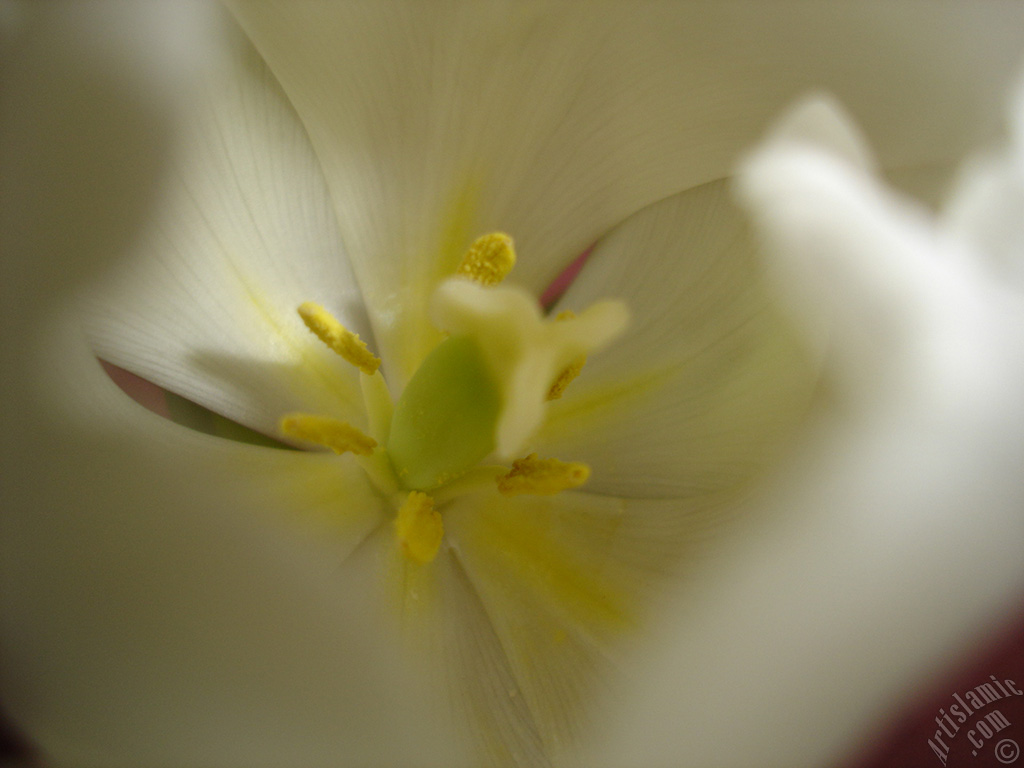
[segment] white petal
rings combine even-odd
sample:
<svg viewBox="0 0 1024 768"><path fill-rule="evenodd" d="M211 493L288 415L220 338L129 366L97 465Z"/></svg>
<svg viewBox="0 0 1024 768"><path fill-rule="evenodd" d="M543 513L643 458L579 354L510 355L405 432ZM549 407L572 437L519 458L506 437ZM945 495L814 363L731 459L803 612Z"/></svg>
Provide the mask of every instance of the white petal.
<svg viewBox="0 0 1024 768"><path fill-rule="evenodd" d="M606 682L624 647L647 622L652 598L662 590L685 552L692 551L725 508L705 501L685 508L673 501L624 500L570 492L547 498L505 498L492 491L460 499L443 509L447 542L434 562L425 567L409 564L386 531L394 558L390 565L406 631L430 667L447 680L451 697L469 733L494 765L562 765L590 734L590 716L607 689Z"/></svg>
<svg viewBox="0 0 1024 768"><path fill-rule="evenodd" d="M979 367L974 361L994 352L986 337L998 328L986 304L1004 305L1000 288L957 248L941 239L924 208L881 187L880 183L826 146L774 138L747 162L739 186L740 196L749 207L770 252L769 275L808 335L828 352L826 363L845 396L873 406L881 390L899 389L918 397L929 396L935 408L949 408L958 396L968 397L978 385Z"/></svg>
<svg viewBox="0 0 1024 768"><path fill-rule="evenodd" d="M199 46L207 16L202 7L190 4L130 6L120 3L97 2L86 4L8 3L10 15L4 19L3 87L5 104L0 149L3 153L3 203L0 212L4 248L2 288L10 293L2 305L15 323L22 300L30 307L35 297L56 295L117 259L149 218L155 193L154 182L166 159L175 99L194 73L193 46Z"/></svg>
<svg viewBox="0 0 1024 768"><path fill-rule="evenodd" d="M0 508L0 649L0 682L6 715L42 749L45 762L70 766L152 766L364 765L376 758L395 764L451 764L450 739L425 716L412 675L404 674L374 623L379 606L366 605L360 571L342 560L374 520L376 497L344 466L313 455L252 449L198 435L149 413L126 398L101 370L80 332L80 317L52 325L78 283L119 258L151 216L155 178L169 154L169 96L143 76L157 71L178 87L181 73L165 58L139 63L134 54L198 46L205 5L25 4L23 33L4 53L3 197L0 349L3 355Z"/></svg>
<svg viewBox="0 0 1024 768"><path fill-rule="evenodd" d="M338 457L246 446L197 434L148 412L125 397L103 372L76 331L64 323L45 336L45 356L29 343L15 346L24 376L4 394L17 408L5 432L5 475L18 481L5 496L2 545L4 568L2 599L3 687L7 712L54 764L86 766L166 765L170 766L444 764L454 756L419 695L416 676L400 664L386 613L365 587L370 574L351 552L384 519L379 498L354 464Z"/></svg>
<svg viewBox="0 0 1024 768"><path fill-rule="evenodd" d="M531 450L588 463L593 470L588 488L617 496L689 497L740 488L771 460L781 439L801 419L817 380L816 369L776 307L765 283L744 218L730 199L724 182L705 185L660 202L631 217L597 245L584 271L555 308L579 309L595 297L611 295L625 300L633 320L622 337L588 361L561 401L552 404L548 421Z"/></svg>
<svg viewBox="0 0 1024 768"><path fill-rule="evenodd" d="M639 765L670 768L683 764L706 766L813 766L834 764L857 750L857 740L885 723L913 692L931 685L939 665L959 656L1019 606L1024 584L1019 548L1024 533L1019 468L1024 458L1024 421L1018 401L1011 410L1004 401L992 409L986 422L954 419L907 404L907 414L894 420L888 412L856 428L841 422L825 423L769 493L738 512L745 519L743 537L706 558L714 567L694 572L677 597L663 608L670 627L648 646L637 649L637 665L625 668L625 676L640 680L604 722L611 732L585 760L592 766Z"/></svg>
<svg viewBox="0 0 1024 768"><path fill-rule="evenodd" d="M1018 86L1010 118L1011 138L1009 146L974 159L967 167L954 192L945 214L945 227L951 236L960 240L968 247L985 256L1000 272L1018 285L1024 285L1024 227L1019 226L1024 216L1024 83Z"/></svg>
<svg viewBox="0 0 1024 768"><path fill-rule="evenodd" d="M1018 478L1024 450L1024 296L942 238L921 210L899 199L824 146L770 141L745 168L741 188L769 245L798 314L829 325L828 352L845 400L804 435L800 452L748 508L744 534L717 553L714 567L696 576L668 607L668 631L644 655L642 681L610 726L615 732L591 764L673 766L683 757L697 765L822 765L838 759L903 696L1018 604L1024 583L1019 547L1024 537L1024 491Z"/></svg>
<svg viewBox="0 0 1024 768"><path fill-rule="evenodd" d="M679 2L664 4L601 3L582 15L577 4L261 4L234 3L234 9L299 110L323 163L342 228L392 379L406 378L437 338L420 320L434 284L454 270L463 248L484 231L503 230L517 238L521 260L514 277L538 293L574 257L622 218L664 196L725 175L740 149L751 144L778 108L811 85L833 90L882 142L883 165L928 163L961 148L977 125L976 116L991 114L1016 59L1024 9L1000 3L947 4L927 9L901 2L879 4L779 2L743 5Z"/></svg>
<svg viewBox="0 0 1024 768"><path fill-rule="evenodd" d="M788 109L786 117L778 121L765 141L774 144L798 144L826 147L836 157L866 173L870 173L876 170L874 158L858 128L844 115L843 108L835 98L827 93L807 95Z"/></svg>
<svg viewBox="0 0 1024 768"><path fill-rule="evenodd" d="M210 52L200 89L189 97L155 217L126 262L118 265L91 298L87 325L99 356L248 426L274 435L279 416L293 410L326 413L363 426L357 372L322 345L303 325L295 309L309 299L325 305L352 329L365 332L356 288L337 232L323 179L302 127L270 74L228 18L218 49Z"/></svg>

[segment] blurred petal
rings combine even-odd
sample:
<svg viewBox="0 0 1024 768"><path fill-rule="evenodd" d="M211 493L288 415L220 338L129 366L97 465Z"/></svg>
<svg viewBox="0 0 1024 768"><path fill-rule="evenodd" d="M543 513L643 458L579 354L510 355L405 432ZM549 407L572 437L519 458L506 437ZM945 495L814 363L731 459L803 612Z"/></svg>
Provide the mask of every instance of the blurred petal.
<svg viewBox="0 0 1024 768"><path fill-rule="evenodd" d="M839 159L867 174L877 171L872 152L856 126L843 116L841 104L828 93L817 93L804 98L788 109L785 119L780 120L769 133L766 142L804 144L825 147L835 159Z"/></svg>
<svg viewBox="0 0 1024 768"><path fill-rule="evenodd" d="M1024 285L1024 228L1020 225L1024 217L1024 82L1017 86L1014 102L1011 106L1009 146L976 158L965 170L945 211L944 223L949 234L973 250L987 255L995 269L1019 286Z"/></svg>
<svg viewBox="0 0 1024 768"><path fill-rule="evenodd" d="M1024 537L1024 490L1018 480L1024 449L1024 296L938 234L922 210L896 198L827 146L786 139L785 126L746 164L739 187L772 254L772 263L798 315L828 327L826 362L834 372L839 405L807 432L797 455L748 508L743 533L719 551L696 588L685 586L666 608L667 630L643 655L642 681L611 723L612 735L590 765L676 766L681 755L696 765L820 766L837 758L939 665L995 623L1002 609L1018 605L1024 582L1019 546Z"/></svg>
<svg viewBox="0 0 1024 768"><path fill-rule="evenodd" d="M158 212L133 250L133 258L104 281L93 297L86 322L99 356L239 422L273 435L282 413L298 410L326 413L356 423L362 419L357 371L330 352L306 329L295 310L306 299L324 304L353 330L366 332L357 290L337 232L322 175L303 130L275 81L230 19L225 19L218 49L211 50L201 89L188 104Z"/></svg>
<svg viewBox="0 0 1024 768"><path fill-rule="evenodd" d="M121 254L149 216L156 197L155 179L164 167L173 133L171 119L179 94L191 81L191 48L182 39L199 45L205 15L190 4L153 4L146 8L101 2L87 3L8 3L0 20L0 82L4 103L0 132L3 172L0 176L0 217L4 254L0 261L0 288L6 292L0 305L4 327L25 326L24 307L78 283Z"/></svg>
<svg viewBox="0 0 1024 768"><path fill-rule="evenodd" d="M1017 435L989 423L965 439L952 426L943 434L946 444L938 447L926 426L874 421L867 430L847 431L811 442L768 499L760 498L745 511L745 533L735 547L714 554L715 567L692 578L699 588L687 590L663 609L672 626L651 647L637 651L644 660L636 697L618 702L611 747L589 765L677 766L682 755L698 766L804 766L830 764L897 705L900 696L922 685L940 662L961 651L1018 600L1024 585L1018 550L1024 528L1019 512L1024 496L1013 481L1024 455L1019 447L1020 419L1016 418Z"/></svg>
<svg viewBox="0 0 1024 768"><path fill-rule="evenodd" d="M802 135L791 136L784 128L795 116L788 117L762 150L747 163L739 189L772 253L769 274L801 325L828 354L826 363L845 396L875 408L881 394L897 388L903 397L928 398L935 409L973 407L975 398L988 387L1002 384L1004 376L983 384L978 377L1009 354L1000 341L1006 333L1016 333L1012 325L1004 332L995 313L1005 311L1009 298L978 261L942 239L926 209L883 188L876 179L851 166L829 146L805 142ZM832 119L841 123L847 118L835 111Z"/></svg>
<svg viewBox="0 0 1024 768"><path fill-rule="evenodd" d="M291 98L308 129L331 187L341 227L391 379L404 380L439 337L419 321L435 282L452 273L464 248L479 234L498 229L516 236L521 259L514 278L537 294L578 254L622 218L659 198L726 175L740 149L753 143L768 119L797 93L814 86L833 89L881 142L883 165L922 164L956 153L993 109L1018 55L1023 8L1003 3L920 5L900 2L727 4L681 3L598 3L583 15L576 4L435 3L233 4L235 11Z"/></svg>
<svg viewBox="0 0 1024 768"><path fill-rule="evenodd" d="M817 370L780 314L765 284L744 217L730 199L724 182L715 182L666 199L634 215L597 244L583 272L554 309L579 309L599 297L614 296L625 301L633 318L623 337L589 360L562 400L554 403L535 449L547 455L556 455L587 462L593 470L588 489L614 495L688 498L742 488L770 463L781 441L804 416L817 380Z"/></svg>

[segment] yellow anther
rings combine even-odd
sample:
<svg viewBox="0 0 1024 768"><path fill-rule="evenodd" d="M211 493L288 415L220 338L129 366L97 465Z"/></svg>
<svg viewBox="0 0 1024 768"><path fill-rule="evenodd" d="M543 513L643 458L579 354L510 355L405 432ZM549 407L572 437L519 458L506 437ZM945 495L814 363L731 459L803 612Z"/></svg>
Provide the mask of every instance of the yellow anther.
<svg viewBox="0 0 1024 768"><path fill-rule="evenodd" d="M516 259L512 238L503 233L491 233L478 238L470 247L456 271L457 275L467 277L484 286L491 286L500 283L514 267Z"/></svg>
<svg viewBox="0 0 1024 768"><path fill-rule="evenodd" d="M586 356L581 355L570 363L559 375L551 386L545 398L549 401L560 398L570 383L578 376L586 362Z"/></svg>
<svg viewBox="0 0 1024 768"><path fill-rule="evenodd" d="M576 462L565 463L553 458L540 460L535 453L521 459L514 461L511 471L497 479L497 486L500 493L507 496L524 494L543 495L552 495L581 485L589 478L590 470L587 465Z"/></svg>
<svg viewBox="0 0 1024 768"><path fill-rule="evenodd" d="M377 444L375 440L345 422L326 416L297 413L290 413L281 418L279 425L281 433L286 436L314 443L328 448L338 454L349 452L364 456L370 456Z"/></svg>
<svg viewBox="0 0 1024 768"><path fill-rule="evenodd" d="M586 355L581 355L576 358L564 369L561 372L549 389L546 399L549 401L560 398L568 386L580 373L587 360ZM562 321L574 318L575 314L570 310L565 310L556 316L556 321Z"/></svg>
<svg viewBox="0 0 1024 768"><path fill-rule="evenodd" d="M441 516L436 510L432 499L424 493L413 490L399 510L395 523L396 535L404 553L410 560L420 565L430 563L435 557L439 549L443 536L443 524Z"/></svg>
<svg viewBox="0 0 1024 768"><path fill-rule="evenodd" d="M381 363L380 359L371 353L358 335L349 331L323 307L312 302L304 302L298 309L298 313L309 330L334 351L347 361L368 375L374 374Z"/></svg>

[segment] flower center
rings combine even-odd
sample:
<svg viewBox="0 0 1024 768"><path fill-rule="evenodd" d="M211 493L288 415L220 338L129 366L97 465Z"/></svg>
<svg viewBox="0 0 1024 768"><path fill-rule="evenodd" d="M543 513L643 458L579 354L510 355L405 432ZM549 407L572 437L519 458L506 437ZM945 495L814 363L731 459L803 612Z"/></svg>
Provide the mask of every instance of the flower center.
<svg viewBox="0 0 1024 768"><path fill-rule="evenodd" d="M513 460L543 420L546 401L560 397L585 364L587 352L607 343L624 329L627 314L620 301L599 302L577 316L564 312L552 321L543 317L534 298L520 289L497 287L516 263L511 237L498 232L475 240L451 280L441 284L433 296L433 321L449 335L423 360L395 403L379 369L381 362L359 338L318 305L306 302L297 309L306 326L325 344L359 370L370 435L330 416L298 413L284 415L279 424L283 435L325 447L339 454L351 454L395 509L395 537L408 559L423 565L433 560L443 541L443 506L457 496L483 490L508 495L557 493L583 485L591 472L586 465L532 455Z"/></svg>

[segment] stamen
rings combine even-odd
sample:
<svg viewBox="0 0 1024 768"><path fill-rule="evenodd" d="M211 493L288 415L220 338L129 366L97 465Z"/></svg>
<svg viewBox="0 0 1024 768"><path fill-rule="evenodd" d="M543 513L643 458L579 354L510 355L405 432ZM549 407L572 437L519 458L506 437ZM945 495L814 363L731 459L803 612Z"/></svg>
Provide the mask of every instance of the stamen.
<svg viewBox="0 0 1024 768"><path fill-rule="evenodd" d="M545 399L549 401L555 400L560 398L568 386L580 373L587 360L586 355L580 355L571 362L559 375L551 386ZM575 314L570 310L566 310L559 313L556 317L556 321L562 321L575 318Z"/></svg>
<svg viewBox="0 0 1024 768"><path fill-rule="evenodd" d="M582 485L589 478L590 470L587 465L577 462L566 463L553 458L539 459L534 453L522 459L514 461L511 471L496 480L499 493L508 496L524 494L543 495L552 495Z"/></svg>
<svg viewBox="0 0 1024 768"><path fill-rule="evenodd" d="M304 302L298 309L298 313L309 330L334 351L347 361L368 375L373 375L381 364L381 360L371 353L358 335L349 331L323 307L312 302Z"/></svg>
<svg viewBox="0 0 1024 768"><path fill-rule="evenodd" d="M439 549L443 536L443 524L441 516L436 510L432 499L424 493L415 491L410 493L406 501L399 510L395 523L396 534L403 551L408 558L419 565L430 563L435 557Z"/></svg>
<svg viewBox="0 0 1024 768"><path fill-rule="evenodd" d="M467 277L484 286L497 285L506 277L515 265L516 258L512 238L506 234L498 232L485 235L477 239L470 247L456 271L457 275Z"/></svg>
<svg viewBox="0 0 1024 768"><path fill-rule="evenodd" d="M351 425L331 417L299 413L292 413L283 416L279 424L280 431L287 436L314 443L328 448L338 454L349 452L362 456L370 456L377 445L376 441Z"/></svg>
<svg viewBox="0 0 1024 768"><path fill-rule="evenodd" d="M383 376L378 372L370 376L364 375L360 377L360 381L364 405L367 416L369 432L380 443L385 445L388 441L391 421L394 407L389 388Z"/></svg>
<svg viewBox="0 0 1024 768"><path fill-rule="evenodd" d="M454 499L465 495L488 491L493 489L498 478L507 473L507 467L500 465L482 465L473 468L458 477L431 491L435 504L442 505Z"/></svg>

